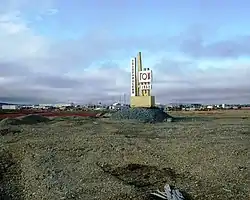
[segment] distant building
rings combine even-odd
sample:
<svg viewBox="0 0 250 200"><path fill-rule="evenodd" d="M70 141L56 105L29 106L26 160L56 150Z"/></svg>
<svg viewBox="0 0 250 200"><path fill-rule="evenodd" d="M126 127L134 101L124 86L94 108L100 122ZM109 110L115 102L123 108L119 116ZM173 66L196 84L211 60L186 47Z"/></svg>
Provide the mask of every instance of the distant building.
<svg viewBox="0 0 250 200"><path fill-rule="evenodd" d="M209 105L208 104L207 109L214 109L214 105Z"/></svg>
<svg viewBox="0 0 250 200"><path fill-rule="evenodd" d="M129 105L125 104L123 104L116 102L118 103L115 103L110 106L109 105L109 109L113 110L117 110L129 108Z"/></svg>
<svg viewBox="0 0 250 200"><path fill-rule="evenodd" d="M56 104L53 106L57 108L68 107L75 107L75 104L73 103L67 103L63 104Z"/></svg>
<svg viewBox="0 0 250 200"><path fill-rule="evenodd" d="M1 106L3 110L15 110L19 108L17 105L3 105Z"/></svg>
<svg viewBox="0 0 250 200"><path fill-rule="evenodd" d="M120 109L122 107L121 103L117 103L119 102L112 104L109 108L113 110L114 109Z"/></svg>
<svg viewBox="0 0 250 200"><path fill-rule="evenodd" d="M75 107L75 104L73 103L66 103L64 104L43 104L35 105L34 108L39 109L44 109L57 108L61 108L59 109L64 108Z"/></svg>
<svg viewBox="0 0 250 200"><path fill-rule="evenodd" d="M240 108L239 106L234 106L231 108L236 110Z"/></svg>
<svg viewBox="0 0 250 200"><path fill-rule="evenodd" d="M40 104L34 107L37 107L35 108L41 109L45 109L53 107L53 104Z"/></svg>
<svg viewBox="0 0 250 200"><path fill-rule="evenodd" d="M200 104L194 103L196 104L192 104L189 106L187 106L191 108L200 109L202 106L202 104Z"/></svg>

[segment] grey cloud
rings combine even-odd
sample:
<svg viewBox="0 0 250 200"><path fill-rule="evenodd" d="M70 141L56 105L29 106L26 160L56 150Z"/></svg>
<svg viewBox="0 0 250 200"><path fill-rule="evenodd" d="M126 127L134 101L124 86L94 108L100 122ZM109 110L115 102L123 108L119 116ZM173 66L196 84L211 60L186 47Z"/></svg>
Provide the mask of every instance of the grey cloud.
<svg viewBox="0 0 250 200"><path fill-rule="evenodd" d="M17 77L13 80L14 84L21 80L23 86L32 85L41 85L53 88L71 88L81 84L82 83L78 80L74 80L64 76L65 75L54 75L34 72L26 66L19 63L11 62L0 62L0 77Z"/></svg>
<svg viewBox="0 0 250 200"><path fill-rule="evenodd" d="M234 103L241 102L246 103L248 102L250 82L249 79L250 67L244 66L231 66L227 69L223 69L212 66L207 70L203 70L198 68L196 61L188 60L172 60L168 58L162 60L154 66L155 72L153 88L154 93L157 97L158 101L163 102L196 102L198 101L202 103L206 102L209 103L214 102L220 103L224 102L229 103Z"/></svg>
<svg viewBox="0 0 250 200"><path fill-rule="evenodd" d="M120 68L115 62L108 62L102 64L97 73L92 74L88 72L83 73L82 76L74 78L59 74L53 74L36 73L29 71L28 78L24 79L17 79L4 87L0 87L0 101L8 100L11 102L26 102L30 103L45 102L71 101L78 102L110 102L116 100L120 100L122 95L125 93L127 97L126 100L128 102L130 79L129 73ZM241 74L237 75L233 74L226 74L218 71L217 76L210 72L204 70L203 77L199 78L197 75L198 70L193 62L164 59L155 66L155 79L153 85L153 91L156 96L158 101L165 103L178 101L179 102L217 102L245 102L248 97L248 90L250 83L247 78L248 71L244 72L245 76ZM224 79L233 75L237 78L233 83L232 79ZM218 84L218 80L223 81ZM162 69L163 66L167 66L166 68ZM12 67L13 71L16 68Z"/></svg>
<svg viewBox="0 0 250 200"><path fill-rule="evenodd" d="M3 103L12 103L27 104L31 104L52 103L50 102L52 101L47 98L44 99L40 97L39 98L33 97L17 96L0 96L0 102Z"/></svg>
<svg viewBox="0 0 250 200"><path fill-rule="evenodd" d="M176 90L170 89L168 89L164 91L156 91L156 94L157 100L168 102L190 103L195 103L193 102L202 103L246 103L248 102L250 97L249 90L247 87L243 88L200 88L196 87L198 88L180 89Z"/></svg>
<svg viewBox="0 0 250 200"><path fill-rule="evenodd" d="M94 62L102 59L109 60L115 59L124 58L124 55L131 56L131 52L137 53L138 49L145 50L156 53L166 48L167 41L171 42L171 39L164 37L160 37L156 40L154 36L142 37L144 38L134 36L132 37L119 37L108 31L96 31L85 35L81 38L77 40L69 40L62 43L56 43L51 46L49 50L49 57L44 59L45 60L45 64L53 66L59 62L61 67L67 69L71 67L77 67L86 68ZM160 38L165 39L165 42L159 39Z"/></svg>
<svg viewBox="0 0 250 200"><path fill-rule="evenodd" d="M10 62L6 61L7 62L1 62L0 60L0 77L15 76L22 76L26 75L30 73L29 69L23 65L19 63L14 62Z"/></svg>
<svg viewBox="0 0 250 200"><path fill-rule="evenodd" d="M52 102L57 100L53 98L54 97L49 95L50 92L47 92L40 89L34 89L30 87L25 87L25 86L21 81L20 83L16 85L16 83L7 85L6 87L2 86L0 86L0 102L20 103L40 103L38 102L44 103L48 103L52 101ZM47 94L44 93L46 92Z"/></svg>
<svg viewBox="0 0 250 200"><path fill-rule="evenodd" d="M248 35L240 36L233 38L225 40L207 44L206 40L201 36L194 35L190 38L182 39L182 41L179 46L179 50L184 53L190 56L198 58L236 58L242 56L249 56L250 54L250 34Z"/></svg>
<svg viewBox="0 0 250 200"><path fill-rule="evenodd" d="M174 76L178 75L178 76L182 75L186 75L189 73L191 73L198 70L196 62L193 60L177 60L169 57L165 57L167 58L164 58L154 65L153 67L156 73L163 74L171 76Z"/></svg>
<svg viewBox="0 0 250 200"><path fill-rule="evenodd" d="M123 91L129 90L129 73L125 72L119 68L116 64L104 63L102 67L98 70L98 74L91 74L87 72L83 73L81 77L75 77L73 78L59 73L57 74L40 73L29 71L29 73L23 75L8 82L8 84L2 85L0 88L0 101L21 102L26 101L35 103L39 101L44 102L49 102L68 101L70 100L80 102L87 102L90 100L95 100L99 99L99 101L105 99L109 100L113 98L112 96L115 96ZM8 73L5 73L6 77L13 77L13 73L18 65L14 65L13 63L9 64ZM128 80L126 85L120 84L116 84L116 79L124 79L124 78ZM126 74L126 77L125 77L120 74ZM19 73L16 74L20 75Z"/></svg>
<svg viewBox="0 0 250 200"><path fill-rule="evenodd" d="M33 77L30 77L29 82L30 82L34 84L41 85L50 88L73 88L84 87L84 83L79 80L70 78L63 75L59 76L59 75L42 74L36 73L38 74L33 74Z"/></svg>
<svg viewBox="0 0 250 200"><path fill-rule="evenodd" d="M182 87L188 88L194 85L195 85L195 80L193 77L199 70L196 65L195 61L187 60L176 60L169 58L164 58L160 61L153 67L154 71L154 78L154 83L155 87L162 89L167 88L172 88L170 87L177 88L184 88Z"/></svg>

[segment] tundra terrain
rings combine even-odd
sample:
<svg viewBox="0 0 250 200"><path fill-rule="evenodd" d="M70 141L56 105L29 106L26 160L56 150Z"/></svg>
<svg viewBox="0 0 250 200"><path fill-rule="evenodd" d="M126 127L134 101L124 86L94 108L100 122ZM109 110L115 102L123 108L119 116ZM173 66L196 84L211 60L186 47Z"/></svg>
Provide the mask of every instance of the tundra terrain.
<svg viewBox="0 0 250 200"><path fill-rule="evenodd" d="M169 184L181 190L187 199L206 200L248 200L250 192L250 158L250 111L224 111L219 112L174 112L169 115L183 117L177 121L152 124L137 123L132 121L114 121L102 118L72 117L59 117L39 123L27 124L16 123L12 119L0 121L0 199L23 200L58 200L62 199L69 200L73 199L86 200L126 200L130 199L139 200L153 199L149 194L158 189L163 190L164 184Z"/></svg>

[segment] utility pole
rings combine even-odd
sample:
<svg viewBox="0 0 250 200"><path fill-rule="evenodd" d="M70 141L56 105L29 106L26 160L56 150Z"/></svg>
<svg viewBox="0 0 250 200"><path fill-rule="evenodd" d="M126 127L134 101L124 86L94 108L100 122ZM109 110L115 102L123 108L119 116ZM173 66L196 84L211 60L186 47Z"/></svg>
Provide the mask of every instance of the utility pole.
<svg viewBox="0 0 250 200"><path fill-rule="evenodd" d="M126 106L126 93L124 93L123 100L124 100L123 102Z"/></svg>

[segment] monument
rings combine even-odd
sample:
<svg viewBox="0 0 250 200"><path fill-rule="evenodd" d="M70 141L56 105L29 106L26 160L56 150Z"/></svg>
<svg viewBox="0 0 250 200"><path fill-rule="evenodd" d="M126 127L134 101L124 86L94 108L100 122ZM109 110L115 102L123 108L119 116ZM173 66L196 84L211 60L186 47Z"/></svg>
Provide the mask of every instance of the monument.
<svg viewBox="0 0 250 200"><path fill-rule="evenodd" d="M133 107L150 108L155 107L155 96L152 96L152 80L153 82L152 70L149 69L151 68L143 68L142 65L142 61L141 52L139 52L137 56L131 59L131 100L130 104L132 108Z"/></svg>
<svg viewBox="0 0 250 200"><path fill-rule="evenodd" d="M155 98L152 94L152 80L153 82L152 70L148 68L143 68L142 65L141 52L139 52L137 56L131 59L130 68L131 66L131 92L130 107L132 108L126 109L121 109L111 115L111 119L118 120L136 120L139 122L147 123L151 123L162 122L171 118L172 122L173 118L163 111L165 109L160 108L155 105Z"/></svg>

